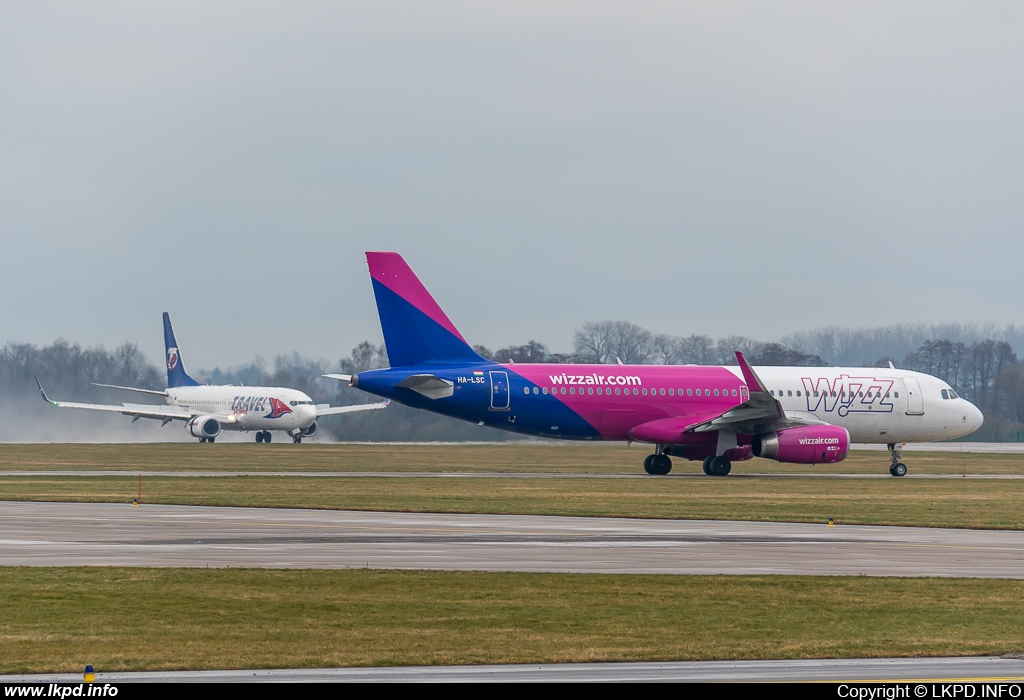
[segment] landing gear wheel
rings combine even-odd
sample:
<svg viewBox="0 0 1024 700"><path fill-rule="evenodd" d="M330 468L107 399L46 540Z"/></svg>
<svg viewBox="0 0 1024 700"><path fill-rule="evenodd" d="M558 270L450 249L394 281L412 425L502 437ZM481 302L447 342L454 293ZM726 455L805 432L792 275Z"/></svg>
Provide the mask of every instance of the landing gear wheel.
<svg viewBox="0 0 1024 700"><path fill-rule="evenodd" d="M297 444L301 443L302 438L300 437L302 436L295 436L293 437L293 441L296 445Z"/></svg>
<svg viewBox="0 0 1024 700"><path fill-rule="evenodd" d="M206 443L207 441L207 439L205 438L199 438L200 443Z"/></svg>
<svg viewBox="0 0 1024 700"><path fill-rule="evenodd" d="M257 443L263 443L264 441L264 435L262 431L258 431L255 435L255 439Z"/></svg>
<svg viewBox="0 0 1024 700"><path fill-rule="evenodd" d="M723 456L713 457L709 467L712 475L717 476L725 476L729 474L731 470L731 461L727 458Z"/></svg>
<svg viewBox="0 0 1024 700"><path fill-rule="evenodd" d="M215 438L213 437L209 437L211 438L207 438L207 440L209 443L213 443L215 442Z"/></svg>
<svg viewBox="0 0 1024 700"><path fill-rule="evenodd" d="M714 457L707 457L703 460L702 467L703 473L706 475L711 476L713 475L711 469L711 463Z"/></svg>
<svg viewBox="0 0 1024 700"><path fill-rule="evenodd" d="M671 461L667 455L659 454L653 454L644 459L644 469L646 473L654 475L664 475L670 473L672 465Z"/></svg>
<svg viewBox="0 0 1024 700"><path fill-rule="evenodd" d="M902 448L906 445L903 443L891 443L887 445L890 455L891 465L889 471L892 476L896 477L900 477L905 475L907 471L906 465L901 462L901 454Z"/></svg>
<svg viewBox="0 0 1024 700"><path fill-rule="evenodd" d="M263 431L264 435L263 439L264 443L271 443L272 439L272 434L269 430L267 431Z"/></svg>

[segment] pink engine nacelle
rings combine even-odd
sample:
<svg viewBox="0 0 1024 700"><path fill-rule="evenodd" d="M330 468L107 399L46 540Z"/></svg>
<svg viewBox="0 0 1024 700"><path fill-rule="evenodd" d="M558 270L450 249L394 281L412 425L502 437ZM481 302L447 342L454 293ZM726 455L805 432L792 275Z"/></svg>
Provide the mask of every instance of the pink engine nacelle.
<svg viewBox="0 0 1024 700"><path fill-rule="evenodd" d="M777 432L758 435L753 438L752 445L754 455L782 462L804 464L836 463L843 460L846 456L849 448L850 438L848 431L841 426L807 426L785 429Z"/></svg>

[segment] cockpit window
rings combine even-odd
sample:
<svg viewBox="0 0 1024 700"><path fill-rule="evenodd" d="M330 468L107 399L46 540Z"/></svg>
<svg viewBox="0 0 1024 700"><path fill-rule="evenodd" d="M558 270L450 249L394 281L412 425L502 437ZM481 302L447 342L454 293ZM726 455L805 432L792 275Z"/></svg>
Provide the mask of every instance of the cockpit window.
<svg viewBox="0 0 1024 700"><path fill-rule="evenodd" d="M955 399L959 398L958 394L954 391L951 388L949 391L949 395L951 399Z"/></svg>
<svg viewBox="0 0 1024 700"><path fill-rule="evenodd" d="M950 398L947 390L943 389L941 392L941 395L943 399L948 399Z"/></svg>

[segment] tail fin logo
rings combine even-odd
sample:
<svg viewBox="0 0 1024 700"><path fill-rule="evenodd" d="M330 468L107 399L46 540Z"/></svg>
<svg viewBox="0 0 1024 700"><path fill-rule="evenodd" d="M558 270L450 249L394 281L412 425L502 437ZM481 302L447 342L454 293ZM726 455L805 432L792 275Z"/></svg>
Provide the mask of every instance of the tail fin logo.
<svg viewBox="0 0 1024 700"><path fill-rule="evenodd" d="M178 350L175 346L167 349L167 369L172 372L178 365L179 358L178 357Z"/></svg>
<svg viewBox="0 0 1024 700"><path fill-rule="evenodd" d="M280 400L270 396L269 400L271 405L271 409L270 413L266 414L265 418L272 419L279 418L285 414L292 413L292 409L287 404Z"/></svg>

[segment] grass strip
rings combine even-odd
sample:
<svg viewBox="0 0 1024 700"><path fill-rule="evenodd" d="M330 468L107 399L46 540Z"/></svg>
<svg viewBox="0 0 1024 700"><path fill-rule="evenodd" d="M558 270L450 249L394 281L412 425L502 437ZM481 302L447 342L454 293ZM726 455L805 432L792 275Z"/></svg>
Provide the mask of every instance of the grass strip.
<svg viewBox="0 0 1024 700"><path fill-rule="evenodd" d="M551 441L498 444L344 444L339 445L230 443L213 445L193 443L106 444L8 444L0 446L0 471L25 470L226 471L418 471L445 472L547 472L641 474L643 458L650 453L650 446L636 445L628 449L619 444L587 444ZM970 453L908 452L903 455L911 473L936 474L1024 474L1024 455ZM836 465L784 465L763 459L734 463L735 473L854 473L888 474L889 458L885 451L853 451L845 461ZM674 459L674 472L700 473L700 464Z"/></svg>
<svg viewBox="0 0 1024 700"><path fill-rule="evenodd" d="M142 503L452 513L479 513L804 522L822 522L834 517L836 523L1024 529L1024 481L883 479L875 480L746 478L640 479L562 479L371 477L336 478L252 476L248 477L145 477L142 481ZM122 477L0 477L0 500L96 502L131 502L138 490L138 477L127 473Z"/></svg>
<svg viewBox="0 0 1024 700"><path fill-rule="evenodd" d="M0 624L0 673L77 672L90 663L101 671L452 664L1004 654L1024 648L1024 582L974 579L892 579L874 578L523 574L365 570L248 570L250 569L0 568L0 597L7 603Z"/></svg>

